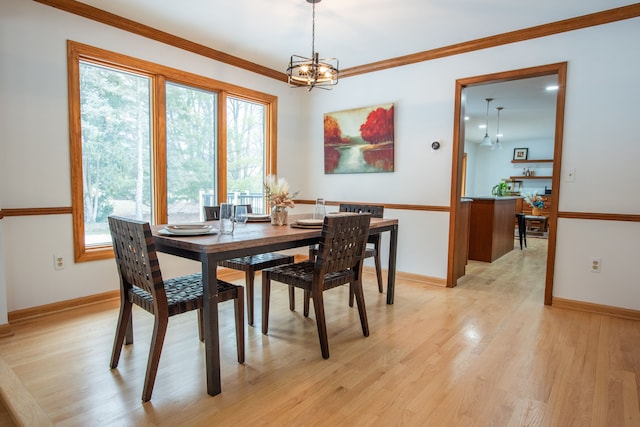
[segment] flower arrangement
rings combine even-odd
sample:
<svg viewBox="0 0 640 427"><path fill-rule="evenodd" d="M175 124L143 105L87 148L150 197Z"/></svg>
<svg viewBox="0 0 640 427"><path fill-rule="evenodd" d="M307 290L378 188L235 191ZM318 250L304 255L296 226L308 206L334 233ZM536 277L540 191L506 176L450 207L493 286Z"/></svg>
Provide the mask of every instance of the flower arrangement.
<svg viewBox="0 0 640 427"><path fill-rule="evenodd" d="M293 200L299 192L296 192L292 194L289 193L289 185L285 178L278 178L274 175L270 175L266 177L264 185L265 195L271 207L285 207L292 208L296 206Z"/></svg>
<svg viewBox="0 0 640 427"><path fill-rule="evenodd" d="M544 201L543 200L540 196L536 195L526 194L528 195L525 195L524 199L528 204L534 208L541 209L542 209L544 205Z"/></svg>

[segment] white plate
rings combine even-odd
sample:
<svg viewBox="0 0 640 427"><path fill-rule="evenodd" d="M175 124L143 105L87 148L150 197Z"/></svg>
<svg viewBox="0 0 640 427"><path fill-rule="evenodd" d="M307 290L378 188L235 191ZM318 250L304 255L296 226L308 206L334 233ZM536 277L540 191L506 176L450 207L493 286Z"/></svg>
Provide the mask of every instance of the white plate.
<svg viewBox="0 0 640 427"><path fill-rule="evenodd" d="M211 225L203 224L177 224L173 225L168 225L158 231L168 235L195 235L214 234L219 231Z"/></svg>
<svg viewBox="0 0 640 427"><path fill-rule="evenodd" d="M311 226L318 226L323 225L323 219L300 219L296 221L297 224Z"/></svg>

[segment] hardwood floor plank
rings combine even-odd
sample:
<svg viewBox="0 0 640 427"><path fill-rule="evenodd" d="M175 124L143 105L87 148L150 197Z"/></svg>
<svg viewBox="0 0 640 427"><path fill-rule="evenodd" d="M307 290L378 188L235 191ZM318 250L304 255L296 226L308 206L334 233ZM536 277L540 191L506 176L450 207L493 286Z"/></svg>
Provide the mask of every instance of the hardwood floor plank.
<svg viewBox="0 0 640 427"><path fill-rule="evenodd" d="M111 371L108 366L118 309L113 302L100 303L11 324L14 335L0 340L0 357L52 423L60 426L289 425L320 425L573 426L640 425L640 322L543 305L546 240L531 238L527 250L516 249L493 263L469 262L466 279L456 288L449 289L398 279L394 306L386 305L386 295L378 294L374 274L365 273L365 293L371 335L363 338L356 309L347 307L348 289L344 287L326 293L325 300L331 357L327 361L321 358L313 310L308 319L302 316L300 293L296 312L289 311L286 287L273 285L269 336L262 335L260 321L261 294L256 288L256 327L246 326L246 364L237 364L232 303L220 304L222 395L207 396L204 378L204 348L198 340L196 313L171 317L151 403L140 403L153 319L145 311L133 310L135 343L124 348L118 368Z"/></svg>

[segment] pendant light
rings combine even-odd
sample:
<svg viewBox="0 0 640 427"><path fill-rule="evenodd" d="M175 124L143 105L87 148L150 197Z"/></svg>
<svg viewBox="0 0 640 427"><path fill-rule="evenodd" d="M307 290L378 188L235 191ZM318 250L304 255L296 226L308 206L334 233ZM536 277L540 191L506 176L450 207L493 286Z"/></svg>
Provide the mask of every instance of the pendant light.
<svg viewBox="0 0 640 427"><path fill-rule="evenodd" d="M497 122L497 126L496 141L494 145L492 146L492 150L499 149L497 150L502 150L503 146L499 139L500 135L499 127L500 119L500 114L501 110L505 107L497 107L496 110L498 111Z"/></svg>
<svg viewBox="0 0 640 427"><path fill-rule="evenodd" d="M487 103L486 116L485 135L480 145L480 147L492 147L493 145L492 141L491 140L488 135L488 119L489 105L493 98L486 98Z"/></svg>
<svg viewBox="0 0 640 427"><path fill-rule="evenodd" d="M338 83L338 60L335 58L319 58L319 54L315 50L315 4L322 0L305 0L309 3L312 3L312 42L311 57L308 58L297 55L292 55L287 69L288 83L293 87L306 87L309 92L315 87L329 90Z"/></svg>

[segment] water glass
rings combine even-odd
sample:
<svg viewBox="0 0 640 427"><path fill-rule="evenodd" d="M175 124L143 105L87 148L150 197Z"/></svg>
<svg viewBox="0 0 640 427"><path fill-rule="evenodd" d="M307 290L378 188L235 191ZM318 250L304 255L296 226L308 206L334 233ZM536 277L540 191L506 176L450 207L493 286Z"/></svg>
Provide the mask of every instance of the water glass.
<svg viewBox="0 0 640 427"><path fill-rule="evenodd" d="M240 224L246 224L248 219L248 210L246 205L239 205L235 206L235 221Z"/></svg>
<svg viewBox="0 0 640 427"><path fill-rule="evenodd" d="M222 203L220 205L220 234L233 234L234 228L234 204Z"/></svg>
<svg viewBox="0 0 640 427"><path fill-rule="evenodd" d="M316 219L323 219L326 214L325 202L323 198L319 198L316 200L316 204L314 208L313 218Z"/></svg>

